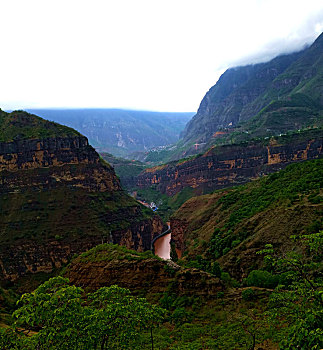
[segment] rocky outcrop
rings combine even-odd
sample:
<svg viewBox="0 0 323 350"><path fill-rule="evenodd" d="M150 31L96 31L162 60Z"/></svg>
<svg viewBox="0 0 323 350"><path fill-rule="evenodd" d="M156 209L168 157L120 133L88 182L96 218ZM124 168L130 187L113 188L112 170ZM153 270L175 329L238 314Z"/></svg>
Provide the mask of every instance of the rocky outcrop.
<svg viewBox="0 0 323 350"><path fill-rule="evenodd" d="M82 163L91 164L97 164L99 161L99 156L91 146L89 146L88 141L84 136L76 136L72 137L59 137L43 139L31 139L17 140L10 142L0 142L0 171L7 170L11 171L31 169L53 166L60 166L66 164L78 164Z"/></svg>
<svg viewBox="0 0 323 350"><path fill-rule="evenodd" d="M162 261L158 259L151 258L140 260L129 257L126 259L116 259L110 260L106 257L100 255L100 259L85 262L78 258L73 261L68 267L65 276L69 278L71 283L89 290L95 290L102 287L116 284L121 287L130 289L134 294L155 296L165 292L173 293L177 296L184 295L193 295L203 297L213 297L224 288L219 279L205 272L195 269L191 269L183 268L169 261Z"/></svg>
<svg viewBox="0 0 323 350"><path fill-rule="evenodd" d="M185 239L186 233L188 229L188 222L185 220L178 219L176 218L172 218L171 220L172 234L172 242L174 242L178 258L181 258L185 250Z"/></svg>
<svg viewBox="0 0 323 350"><path fill-rule="evenodd" d="M62 188L62 187L84 189L90 192L121 191L120 183L113 170L109 165L104 165L99 163L95 164L78 163L80 164L72 163L74 164L66 164L59 166L53 166L20 171L7 171L7 170L0 172L0 193L16 192L14 193L24 192L28 187L38 191L45 190L50 190Z"/></svg>
<svg viewBox="0 0 323 350"><path fill-rule="evenodd" d="M195 158L167 164L159 167L148 169L141 173L137 178L135 185L141 188L153 186L162 193L172 196L186 187L200 189L200 192L208 192L213 190L232 186L244 183L252 179L281 169L290 163L322 157L323 151L323 139L322 132L319 130L300 138L298 134L293 137L272 139L266 144L260 142L256 143L250 143L246 145L232 145L212 148L204 154Z"/></svg>

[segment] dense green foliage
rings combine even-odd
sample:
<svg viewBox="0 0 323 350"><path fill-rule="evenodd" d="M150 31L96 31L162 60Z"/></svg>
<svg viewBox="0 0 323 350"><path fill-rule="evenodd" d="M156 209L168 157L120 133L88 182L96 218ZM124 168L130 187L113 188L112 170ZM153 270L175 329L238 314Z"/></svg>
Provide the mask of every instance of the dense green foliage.
<svg viewBox="0 0 323 350"><path fill-rule="evenodd" d="M290 165L285 169L248 184L231 189L219 199L217 204L224 211L228 213L228 217L222 228L215 228L212 236L208 244L208 248L205 255L212 259L216 259L223 255L227 254L230 250L245 240L250 233L244 229L239 229L238 234L233 234L233 230L237 228L242 221L250 218L259 213L275 207L288 207L298 203L302 200L307 200L312 203L319 203L323 201L323 197L321 190L323 187L323 159L316 160ZM316 220L312 225L308 227L309 232L315 232L322 228L322 221ZM276 285L273 281L272 285Z"/></svg>
<svg viewBox="0 0 323 350"><path fill-rule="evenodd" d="M194 260L191 260L186 263L185 262L185 266L190 267L197 268L204 271L208 272L217 277L221 277L221 271L222 273L220 266L218 262L203 258L201 255L197 255Z"/></svg>
<svg viewBox="0 0 323 350"><path fill-rule="evenodd" d="M230 227L237 225L240 221L268 208L273 203L277 204L283 202L290 205L297 201L303 195L314 194L320 198L319 190L323 187L323 159L319 159L312 161L289 165L286 169L263 178L256 182L230 190L228 194L222 197L219 201L222 205L223 210L230 210L231 214L227 226Z"/></svg>
<svg viewBox="0 0 323 350"><path fill-rule="evenodd" d="M275 288L278 284L282 282L279 275L274 275L268 271L264 270L252 270L249 274L245 281L245 283L249 286L253 286L265 288Z"/></svg>
<svg viewBox="0 0 323 350"><path fill-rule="evenodd" d="M323 346L323 279L322 271L323 265L323 230L318 233L309 235L305 235L297 239L298 250L286 252L283 256L275 254L271 245L267 246L263 253L267 254L265 258L267 265L271 266L276 273L283 273L287 274L288 283L283 284L279 284L270 298L269 308L269 313L275 323L281 324L284 334L280 343L280 348L285 350L302 349L310 350L321 349Z"/></svg>
<svg viewBox="0 0 323 350"><path fill-rule="evenodd" d="M133 298L128 290L114 286L101 288L95 292L85 295L83 289L69 284L68 279L59 277L51 279L40 286L32 293L23 295L19 302L19 308L13 314L15 321L13 326L8 329L1 329L0 345L1 349L64 349L68 350L75 349L141 349L140 334L143 329L151 328L162 320L164 312L161 308L150 304L143 298L139 299Z"/></svg>
<svg viewBox="0 0 323 350"><path fill-rule="evenodd" d="M47 121L35 115L33 115L23 111L15 111L9 114L0 110L0 142L7 142L24 139L43 139L57 137L70 137L81 136L78 132L71 128L55 123Z"/></svg>

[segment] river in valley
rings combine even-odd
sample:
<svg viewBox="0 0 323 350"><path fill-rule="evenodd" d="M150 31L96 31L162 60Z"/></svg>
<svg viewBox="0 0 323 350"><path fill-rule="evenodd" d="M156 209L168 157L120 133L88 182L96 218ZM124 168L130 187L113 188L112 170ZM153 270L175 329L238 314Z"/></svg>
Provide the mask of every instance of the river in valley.
<svg viewBox="0 0 323 350"><path fill-rule="evenodd" d="M170 259L170 249L171 251L170 245L171 237L171 233L169 233L157 239L154 244L154 249L155 255L156 255L163 259Z"/></svg>

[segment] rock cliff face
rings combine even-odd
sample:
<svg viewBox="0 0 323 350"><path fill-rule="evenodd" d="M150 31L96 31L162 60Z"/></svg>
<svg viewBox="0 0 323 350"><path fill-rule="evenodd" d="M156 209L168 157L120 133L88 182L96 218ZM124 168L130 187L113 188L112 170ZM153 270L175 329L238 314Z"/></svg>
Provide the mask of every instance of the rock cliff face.
<svg viewBox="0 0 323 350"><path fill-rule="evenodd" d="M9 142L0 142L0 171L7 170L11 171L52 166L58 166L66 164L73 164L86 163L97 164L99 161L99 157L93 148L88 144L88 140L83 136L71 136L67 137L60 137L40 139L28 139L16 140Z"/></svg>
<svg viewBox="0 0 323 350"><path fill-rule="evenodd" d="M54 124L23 112L14 112L8 115L1 111L2 125L0 132L0 173L0 280L14 280L27 273L48 272L68 261L73 254L82 252L104 241L116 243L141 251L149 249L154 236L163 231L163 225L160 219L123 192L119 181L110 165L104 162L89 144L86 138L71 129Z"/></svg>
<svg viewBox="0 0 323 350"><path fill-rule="evenodd" d="M59 187L63 185L70 185L92 191L120 191L121 187L119 182L114 173L113 169L107 164L101 163L99 156L89 144L85 137L81 136L77 137L62 137L42 139L21 140L0 143L0 192L5 192L11 190L19 190L19 187L32 186L39 189ZM33 176L30 176L31 173L20 171L22 170L33 170ZM46 168L46 172L42 171Z"/></svg>
<svg viewBox="0 0 323 350"><path fill-rule="evenodd" d="M155 234L159 234L164 227L157 216L149 220L143 220L137 223L134 223L127 229L115 231L109 237L109 233L96 231L87 236L85 235L68 237L64 237L64 229L57 230L62 236L56 235L58 238L42 238L36 241L35 239L18 239L13 243L7 243L5 242L0 244L0 282L5 280L10 281L14 281L27 274L41 272L50 273L55 269L60 268L69 261L72 256L88 250L97 245L107 241L113 243L124 245L128 248L136 249L142 251L150 249L150 243ZM69 233L70 226L65 230ZM123 215L129 215L126 211ZM141 213L137 212L139 218ZM109 227L108 222L105 226Z"/></svg>
<svg viewBox="0 0 323 350"><path fill-rule="evenodd" d="M287 143L285 137L273 139L266 144L260 142L247 145L237 145L217 147L211 149L203 155L190 159L171 163L146 170L137 176L137 180L135 185L141 188L153 186L162 193L172 196L186 187L196 188L205 192L244 183L252 179L278 170L283 168L288 164L295 162L321 157L323 153L323 137L321 131L316 131L301 138L297 135L289 138Z"/></svg>

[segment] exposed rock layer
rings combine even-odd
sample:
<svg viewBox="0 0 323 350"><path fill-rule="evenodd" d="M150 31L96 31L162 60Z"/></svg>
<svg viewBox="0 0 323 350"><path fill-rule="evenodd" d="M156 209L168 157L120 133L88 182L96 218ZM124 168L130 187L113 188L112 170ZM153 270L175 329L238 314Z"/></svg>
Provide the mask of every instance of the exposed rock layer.
<svg viewBox="0 0 323 350"><path fill-rule="evenodd" d="M166 165L148 169L138 175L135 185L141 188L153 186L161 192L171 196L182 190L184 187L200 188L201 192L214 190L244 183L252 179L281 169L290 163L317 158L322 156L323 152L323 139L322 135L319 131L317 135L308 137L301 140L295 137L295 140L291 139L289 143L279 144L279 139L265 145L261 143L251 143L247 146L231 145L213 148L201 156L195 158L167 164Z"/></svg>

